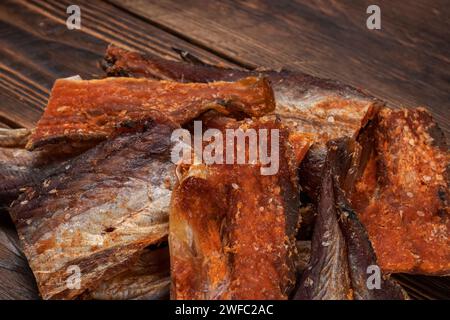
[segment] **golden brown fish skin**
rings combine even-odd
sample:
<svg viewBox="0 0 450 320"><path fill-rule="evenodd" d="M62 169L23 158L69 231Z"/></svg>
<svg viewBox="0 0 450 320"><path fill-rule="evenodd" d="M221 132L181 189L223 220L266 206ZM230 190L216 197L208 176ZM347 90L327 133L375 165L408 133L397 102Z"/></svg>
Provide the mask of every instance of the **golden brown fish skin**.
<svg viewBox="0 0 450 320"><path fill-rule="evenodd" d="M275 109L273 93L266 80L262 78L249 77L232 83L224 82L185 84L168 81L158 81L146 79L118 78L108 78L100 80L86 80L60 79L55 82L48 104L27 146L30 150L44 145L77 142L97 142L106 138L111 134L118 123L127 120L135 120L145 118L155 110L163 113L176 123L181 124L188 122L207 110L214 109L227 114L245 114L249 116L260 116Z"/></svg>
<svg viewBox="0 0 450 320"><path fill-rule="evenodd" d="M429 112L422 108L408 110L404 109L400 110L383 109L380 113L375 134L375 152L363 176L356 186L356 191L352 199L352 204L358 213L368 232L375 249L380 265L385 272L394 273L415 273L435 275L450 275L450 225L448 200L449 196L449 162L450 158L444 135L433 121Z"/></svg>
<svg viewBox="0 0 450 320"><path fill-rule="evenodd" d="M292 181L286 153L287 145L281 145L280 150L280 169L277 174L270 176L261 175L259 164L253 165L192 165L185 171L173 193L171 206L169 236L172 284L171 295L172 299L286 299L295 282L295 266L294 255L295 237L299 214L298 192ZM207 127L223 128L280 128L279 124L261 119L260 121L226 122L215 121L214 125L210 122ZM281 144L286 143L288 138L287 132L280 131ZM295 216L297 221L289 221Z"/></svg>
<svg viewBox="0 0 450 320"><path fill-rule="evenodd" d="M26 255L36 278L41 295L45 299L70 299L75 298L91 287L96 287L102 279L107 279L129 267L132 262L139 258L141 251L150 244L157 243L166 237L168 226L167 215L172 187L175 182L174 166L170 160L170 135L177 126L168 120L158 119L155 115L155 120L147 120L134 126L137 131L131 133L129 128L122 134L97 146L67 163L63 172L51 176L41 184L28 188L14 204L10 212L17 229ZM77 289L67 289L66 280L72 274L66 270L71 265L79 266L81 273L81 287ZM127 127L133 126L127 122Z"/></svg>

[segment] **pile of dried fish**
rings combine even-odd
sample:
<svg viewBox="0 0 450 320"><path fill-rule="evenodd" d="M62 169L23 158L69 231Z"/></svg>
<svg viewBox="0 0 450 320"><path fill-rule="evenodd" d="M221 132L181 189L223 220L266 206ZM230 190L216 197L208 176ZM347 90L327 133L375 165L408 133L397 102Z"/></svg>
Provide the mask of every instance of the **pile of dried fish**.
<svg viewBox="0 0 450 320"><path fill-rule="evenodd" d="M16 239L5 212L0 227L0 263L6 265L11 281L0 285L0 297L30 299L40 297L47 299L165 299L181 299L407 299L404 289L389 275L401 272L442 276L450 274L450 251L448 194L450 157L444 136L425 108L394 110L361 91L335 81L319 79L299 72L281 71L244 71L211 66L193 58L180 63L109 46L102 65L108 77L100 80L60 79L56 81L44 113L33 132L22 130L0 130L0 206L7 209L18 234ZM279 171L271 175L261 175L262 162L205 164L201 162L175 163L171 157L175 142L170 137L175 130L193 131L193 121L202 121L204 133L211 130L224 134L231 129L279 130ZM243 150L232 147L231 151L250 159L248 146ZM229 151L227 144L214 150L216 156ZM196 161L197 154L190 149L189 157Z"/></svg>

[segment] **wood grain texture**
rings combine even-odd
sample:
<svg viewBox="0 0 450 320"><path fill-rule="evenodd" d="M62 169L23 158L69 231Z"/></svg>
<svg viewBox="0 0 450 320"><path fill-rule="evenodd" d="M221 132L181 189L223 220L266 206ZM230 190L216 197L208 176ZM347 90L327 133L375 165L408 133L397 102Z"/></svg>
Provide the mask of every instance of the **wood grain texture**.
<svg viewBox="0 0 450 320"><path fill-rule="evenodd" d="M366 0L359 1L287 0L276 1L264 0L236 1L232 0L216 1L189 0L185 1L167 0L156 1L134 0L112 0L116 5L140 15L177 33L181 33L190 41L213 48L216 52L235 60L244 65L288 68L301 70L318 76L333 78L366 90L394 106L414 107L420 105L428 106L448 137L450 132L449 110L450 106L450 6L447 0L395 1L377 1L382 13L382 30L368 30L366 26L366 8L374 1Z"/></svg>
<svg viewBox="0 0 450 320"><path fill-rule="evenodd" d="M49 92L56 79L78 74L87 79L105 76L97 64L103 55L108 44L113 43L134 50L150 52L159 56L176 59L178 55L172 48L174 47L189 51L207 61L230 66L229 62L170 34L105 2L77 1L82 13L81 30L69 30L65 23L67 18L66 9L72 2L67 0L61 1L0 1L0 122L12 127L33 127L40 117L47 102Z"/></svg>

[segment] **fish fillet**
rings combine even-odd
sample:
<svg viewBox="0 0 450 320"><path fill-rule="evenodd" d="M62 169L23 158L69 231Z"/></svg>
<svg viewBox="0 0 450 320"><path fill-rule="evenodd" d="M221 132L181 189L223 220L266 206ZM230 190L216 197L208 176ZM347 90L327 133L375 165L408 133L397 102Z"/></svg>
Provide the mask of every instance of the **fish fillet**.
<svg viewBox="0 0 450 320"><path fill-rule="evenodd" d="M55 82L48 104L35 130L31 136L27 148L33 149L50 144L65 144L101 141L108 137L113 131L118 122L144 118L156 110L163 113L176 123L183 124L196 117L207 110L213 109L226 113L245 114L251 116L260 116L274 109L273 93L267 82L261 78L249 77L232 83L228 82L218 82L203 84L184 84L167 81L158 81L146 79L116 78L108 78L100 80L86 80L60 79Z"/></svg>
<svg viewBox="0 0 450 320"><path fill-rule="evenodd" d="M114 138L100 144L68 162L63 172L50 176L41 184L27 189L14 204L10 211L26 255L37 281L41 296L45 299L66 299L75 298L90 288L97 287L100 281L110 278L124 270L138 258L144 248L151 244L160 242L168 234L168 214L171 190L175 182L174 166L170 160L171 134L177 126L170 121L159 118L155 115L153 120L131 124L127 122L123 132ZM71 275L71 266L79 269L81 273L81 287L68 287L67 283Z"/></svg>
<svg viewBox="0 0 450 320"><path fill-rule="evenodd" d="M234 81L249 76L263 76L268 79L273 89L277 108L273 111L291 131L304 137L309 136L315 143L309 151L300 167L300 175L305 178L300 182L302 189L313 199L317 198L321 182L322 167L325 159L327 142L334 139L347 137L356 139L360 131L375 115L378 110L384 103L366 94L362 91L336 81L318 78L296 71L285 71L262 70L250 71L223 68L200 63L195 64L168 60L148 54L144 55L139 53L129 51L110 45L106 52L103 67L109 76L121 76L170 80L186 82Z"/></svg>
<svg viewBox="0 0 450 320"><path fill-rule="evenodd" d="M450 229L449 206L449 177L450 159L444 135L433 121L429 112L422 108L398 110L384 109L378 115L378 122L375 133L375 151L361 179L356 185L356 191L352 198L352 204L366 228L373 244L381 267L387 272L396 273L415 273L441 275L450 275Z"/></svg>
<svg viewBox="0 0 450 320"><path fill-rule="evenodd" d="M292 181L288 158L288 133L281 128L279 123L268 119L237 121L222 121L216 119L207 126L224 129L235 128L255 128L280 129L280 165L278 173L274 175L261 175L260 168L262 163L250 164L194 164L183 168L179 183L173 191L170 215L169 239L172 283L171 295L172 299L286 299L295 282L294 247L299 215L298 189Z"/></svg>

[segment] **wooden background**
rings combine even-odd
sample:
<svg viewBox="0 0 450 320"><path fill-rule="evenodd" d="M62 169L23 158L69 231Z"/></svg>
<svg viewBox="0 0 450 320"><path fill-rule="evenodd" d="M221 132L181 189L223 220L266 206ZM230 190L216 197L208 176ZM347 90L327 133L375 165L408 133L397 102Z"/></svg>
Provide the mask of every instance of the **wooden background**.
<svg viewBox="0 0 450 320"><path fill-rule="evenodd" d="M111 43L134 50L151 52L160 56L177 59L174 47L189 51L207 62L252 69L259 66L296 69L318 76L337 79L363 89L395 106L428 106L443 130L450 138L450 0L374 1L326 0L246 0L242 1L166 0L53 1L2 1L0 3L0 127L33 127L41 115L53 83L55 79L78 74L87 79L104 76L98 65L107 45ZM418 289L417 297L450 297L449 284L438 279L418 276L411 285L409 277L403 279L406 285ZM381 7L382 30L370 30L366 29L366 7L374 2ZM81 30L68 30L65 24L67 18L66 7L75 3L81 7Z"/></svg>

